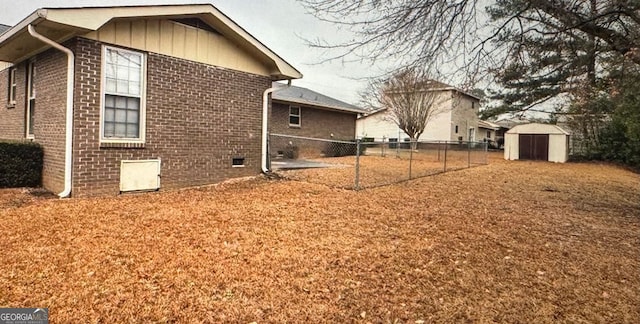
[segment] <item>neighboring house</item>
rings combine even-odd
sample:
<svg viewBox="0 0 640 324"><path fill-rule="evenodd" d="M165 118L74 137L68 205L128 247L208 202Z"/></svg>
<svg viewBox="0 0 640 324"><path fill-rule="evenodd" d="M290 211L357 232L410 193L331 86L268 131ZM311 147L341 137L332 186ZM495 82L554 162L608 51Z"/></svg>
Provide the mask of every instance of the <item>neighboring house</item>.
<svg viewBox="0 0 640 324"><path fill-rule="evenodd" d="M503 145L504 137L504 132L509 129L504 128L499 125L492 122L480 120L478 122L479 133L477 140L489 143L490 146L495 147L499 147Z"/></svg>
<svg viewBox="0 0 640 324"><path fill-rule="evenodd" d="M40 9L0 35L0 60L12 64L0 72L0 139L29 140L40 143L44 149L43 187L63 196L81 196L117 193L132 190L159 189L161 177L162 188L176 188L214 183L230 178L259 174L266 146L261 145L263 100L273 81L300 78L299 72L212 5L149 6Z"/></svg>
<svg viewBox="0 0 640 324"><path fill-rule="evenodd" d="M478 128L479 130L477 139L478 141L491 142L496 141L497 132L500 130L500 126L491 122L487 121L479 120L478 123Z"/></svg>
<svg viewBox="0 0 640 324"><path fill-rule="evenodd" d="M478 141L478 114L480 103L479 97L456 88L436 81L432 83L436 86L425 90L439 93L434 100L438 113L428 123L424 132L417 140L426 141ZM390 112L385 108L366 114L357 120L357 136L364 138L372 138L377 141L387 141L392 142L409 140L409 136L399 128L392 118Z"/></svg>
<svg viewBox="0 0 640 324"><path fill-rule="evenodd" d="M305 88L296 86L284 87L284 85L273 84L282 88L272 93L272 108L269 120L269 133L321 139L338 140L346 141L354 140L356 136L356 117L366 111L358 107ZM274 141L271 155L276 155L284 150L286 145L290 141ZM310 140L300 146L307 146L314 140Z"/></svg>

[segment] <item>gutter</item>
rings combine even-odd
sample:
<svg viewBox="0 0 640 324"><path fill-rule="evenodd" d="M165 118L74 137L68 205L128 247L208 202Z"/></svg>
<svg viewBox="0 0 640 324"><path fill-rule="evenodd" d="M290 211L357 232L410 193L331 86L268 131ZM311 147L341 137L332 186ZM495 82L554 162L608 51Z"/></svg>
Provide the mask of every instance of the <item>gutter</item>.
<svg viewBox="0 0 640 324"><path fill-rule="evenodd" d="M71 183L72 165L72 146L73 124L73 105L74 97L73 92L75 72L74 71L74 65L75 57L73 52L67 48L55 42L36 32L34 27L29 23L28 28L29 34L35 38L63 52L67 55L67 85L66 108L65 131L65 157L64 180L64 190L58 194L59 197L64 198L69 196L71 192L72 182Z"/></svg>
<svg viewBox="0 0 640 324"><path fill-rule="evenodd" d="M268 156L267 148L268 126L268 114L269 100L268 96L273 92L287 88L291 86L291 79L289 79L287 86L283 87L272 87L265 90L263 94L262 124L262 140L261 163L261 169L263 173L269 173L270 171L267 164L267 154Z"/></svg>

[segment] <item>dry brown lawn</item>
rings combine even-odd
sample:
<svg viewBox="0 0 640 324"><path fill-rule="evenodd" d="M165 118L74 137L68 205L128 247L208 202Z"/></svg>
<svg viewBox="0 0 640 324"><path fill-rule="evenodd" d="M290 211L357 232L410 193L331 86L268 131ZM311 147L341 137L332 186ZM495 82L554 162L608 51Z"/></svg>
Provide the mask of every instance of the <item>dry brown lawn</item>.
<svg viewBox="0 0 640 324"><path fill-rule="evenodd" d="M356 192L298 181L256 179L199 189L104 198L61 200L35 196L24 190L0 190L0 307L49 307L51 323L233 322L242 323L318 322L337 323L505 322L538 323L562 322L637 323L640 319L640 176L617 167L598 164L557 164L538 162L506 162L493 155L489 165L436 175L399 184Z"/></svg>
<svg viewBox="0 0 640 324"><path fill-rule="evenodd" d="M429 150L422 150L411 152L407 150L385 150L385 156L381 155L380 150L367 149L367 155L359 156L359 175L358 188L370 188L397 183L422 177L487 164L487 153L483 151L472 151L448 150L445 161L445 151ZM287 179L292 180L323 184L331 187L347 189L352 189L356 187L355 179L356 175L356 160L355 156L333 157L308 157L300 157L304 160L313 161L336 166L329 169L320 168L285 170L277 170L277 173ZM497 155L493 152L494 160Z"/></svg>

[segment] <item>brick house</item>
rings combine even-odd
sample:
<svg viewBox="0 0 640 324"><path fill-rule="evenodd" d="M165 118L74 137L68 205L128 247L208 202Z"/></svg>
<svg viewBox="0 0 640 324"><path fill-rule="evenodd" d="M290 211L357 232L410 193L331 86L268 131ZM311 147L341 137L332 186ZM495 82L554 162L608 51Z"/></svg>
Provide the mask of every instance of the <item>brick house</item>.
<svg viewBox="0 0 640 324"><path fill-rule="evenodd" d="M266 131L262 117L272 82L303 77L298 71L211 5L150 6L40 9L0 35L0 93L0 139L37 141L44 149L43 187L62 196L81 196L115 194L123 191L161 189L169 189L214 183L230 178L259 174L267 150L261 140Z"/></svg>
<svg viewBox="0 0 640 324"><path fill-rule="evenodd" d="M347 141L354 140L356 136L356 117L366 111L358 107L303 87L291 86L272 93L272 106L269 121L269 133L320 139ZM278 151L282 151L287 143L273 141L272 150L272 155L277 155ZM309 146L310 142L300 144L303 146Z"/></svg>
<svg viewBox="0 0 640 324"><path fill-rule="evenodd" d="M418 140L425 141L476 141L483 138L478 135L478 130L480 99L476 96L449 85L435 81L431 81L432 87L424 91L434 91L437 95L433 100L437 112L428 123L424 132ZM409 136L396 125L385 107L363 116L357 120L357 136L372 138L380 142L384 137L385 141L409 141Z"/></svg>

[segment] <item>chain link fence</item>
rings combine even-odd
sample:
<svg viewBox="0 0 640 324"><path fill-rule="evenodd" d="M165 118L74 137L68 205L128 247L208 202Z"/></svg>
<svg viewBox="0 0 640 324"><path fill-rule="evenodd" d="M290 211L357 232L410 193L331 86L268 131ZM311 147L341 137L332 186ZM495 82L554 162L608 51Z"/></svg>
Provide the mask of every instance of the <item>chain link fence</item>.
<svg viewBox="0 0 640 324"><path fill-rule="evenodd" d="M277 134L269 134L269 147L270 169L277 174L288 179L318 183L333 187L356 190L387 185L436 174L487 164L487 142L447 141L407 141L403 142L371 141L366 139L350 140L332 140Z"/></svg>

